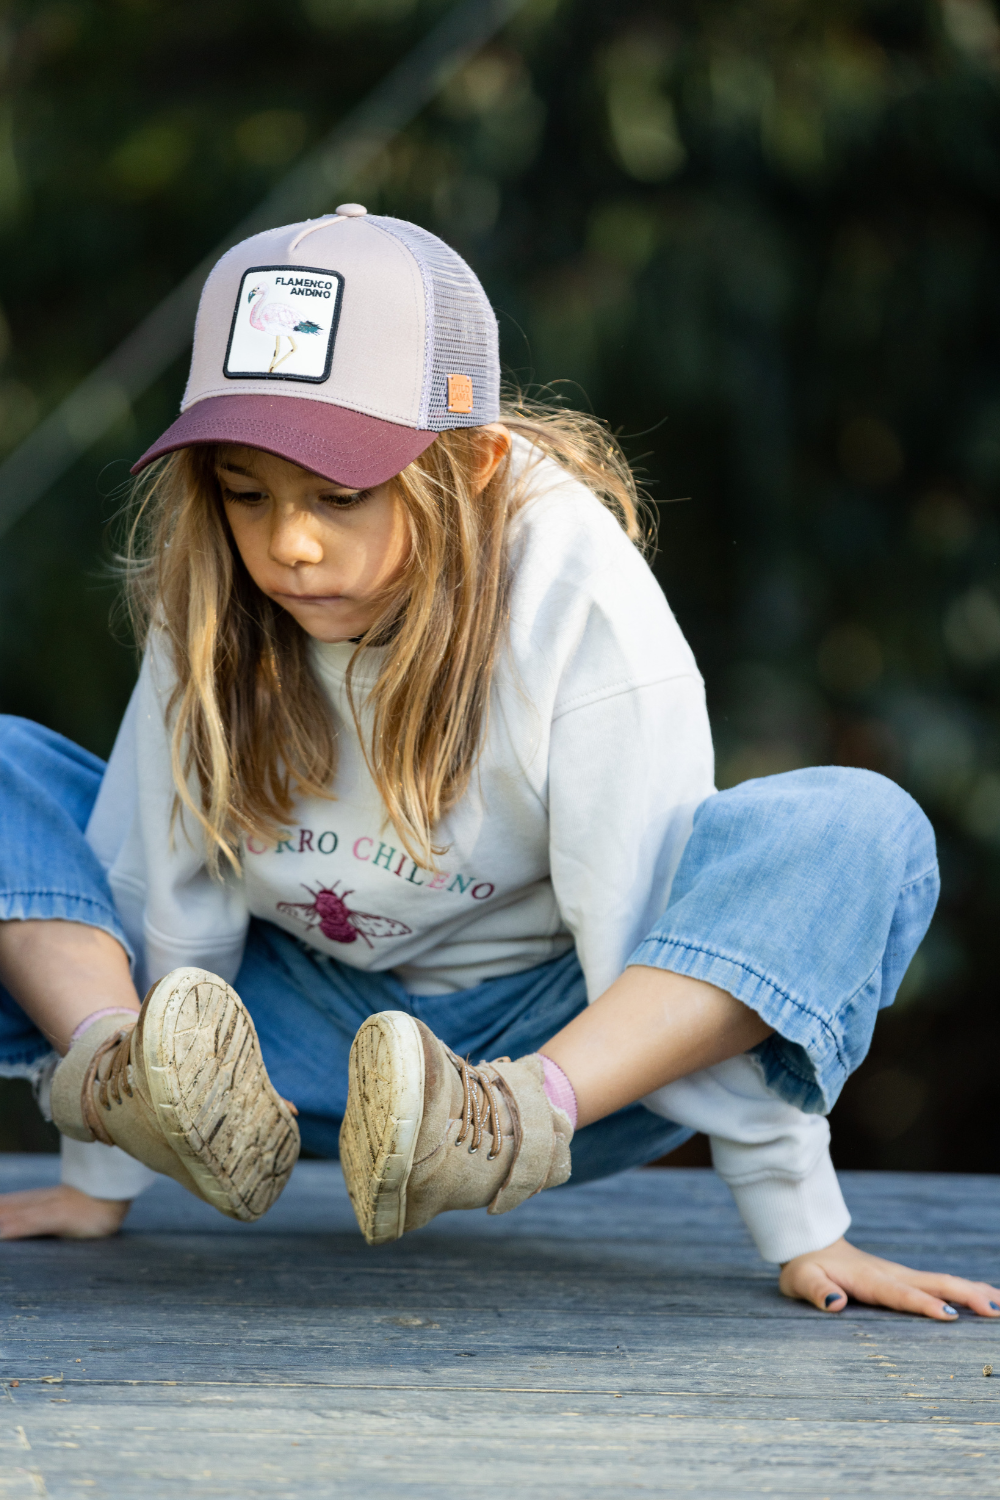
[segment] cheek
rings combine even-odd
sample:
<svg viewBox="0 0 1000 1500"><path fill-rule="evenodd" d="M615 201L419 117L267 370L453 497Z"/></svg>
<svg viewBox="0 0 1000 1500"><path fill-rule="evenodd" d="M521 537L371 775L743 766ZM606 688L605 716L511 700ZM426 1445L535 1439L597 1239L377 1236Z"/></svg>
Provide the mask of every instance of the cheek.
<svg viewBox="0 0 1000 1500"><path fill-rule="evenodd" d="M410 546L409 530L402 506L397 504L392 506L380 520L377 537L372 552L378 559L377 572L380 587L390 583L402 570L407 560Z"/></svg>
<svg viewBox="0 0 1000 1500"><path fill-rule="evenodd" d="M226 520L236 548L243 562L254 581L259 583L259 577L266 563L266 536L261 525L254 525L253 518L244 513L227 510Z"/></svg>

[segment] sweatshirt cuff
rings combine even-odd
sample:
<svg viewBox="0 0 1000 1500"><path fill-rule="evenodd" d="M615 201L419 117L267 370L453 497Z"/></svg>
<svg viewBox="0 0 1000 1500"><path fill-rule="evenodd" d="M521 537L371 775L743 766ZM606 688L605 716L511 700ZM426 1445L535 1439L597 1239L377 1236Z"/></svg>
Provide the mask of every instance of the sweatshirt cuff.
<svg viewBox="0 0 1000 1500"><path fill-rule="evenodd" d="M85 1142L61 1136L61 1182L95 1198L116 1201L132 1200L157 1180L157 1174L115 1146L109 1147L97 1141Z"/></svg>
<svg viewBox="0 0 1000 1500"><path fill-rule="evenodd" d="M824 1150L808 1174L802 1177L775 1176L737 1185L729 1184L739 1211L763 1259L783 1264L799 1255L825 1248L846 1234L851 1221L829 1153Z"/></svg>

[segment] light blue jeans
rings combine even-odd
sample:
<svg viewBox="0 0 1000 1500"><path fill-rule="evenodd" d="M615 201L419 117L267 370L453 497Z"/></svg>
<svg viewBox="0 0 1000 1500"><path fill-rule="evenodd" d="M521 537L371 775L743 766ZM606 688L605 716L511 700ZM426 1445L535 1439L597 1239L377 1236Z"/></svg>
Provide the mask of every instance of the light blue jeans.
<svg viewBox="0 0 1000 1500"><path fill-rule="evenodd" d="M889 1005L933 914L939 887L933 831L918 805L894 783L867 771L825 766L754 780L712 797L700 806L663 916L628 961L709 980L758 1012L775 1033L757 1049L771 1090L805 1111L826 1113L867 1052L878 1010ZM348 1051L357 1027L374 1011L400 1008L420 1018L456 1052L476 1059L535 1052L586 1005L584 981L575 953L513 976L489 980L457 994L429 997L411 996L393 976L356 970L318 952L266 921L254 919L236 985L257 1026L266 1065L277 1090L297 1103L304 1146L320 1155L334 1156L346 1095ZM0 920L64 918L103 928L129 948L105 875L83 835L104 769L101 761L62 737L22 719L0 716ZM574 1182L599 1177L664 1155L692 1134L636 1104L579 1131L572 1144ZM49 1052L48 1043L9 994L0 989L0 1074L28 1074Z"/></svg>

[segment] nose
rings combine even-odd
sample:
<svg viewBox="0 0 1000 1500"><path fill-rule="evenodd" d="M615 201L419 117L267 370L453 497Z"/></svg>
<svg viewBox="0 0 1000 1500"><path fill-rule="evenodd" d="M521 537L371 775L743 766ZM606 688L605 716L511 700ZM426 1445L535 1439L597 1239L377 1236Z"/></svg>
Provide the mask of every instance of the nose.
<svg viewBox="0 0 1000 1500"><path fill-rule="evenodd" d="M309 511L292 505L277 507L273 518L269 548L269 555L273 561L283 566L293 567L297 565L322 563L324 555L322 544L316 532L314 518Z"/></svg>

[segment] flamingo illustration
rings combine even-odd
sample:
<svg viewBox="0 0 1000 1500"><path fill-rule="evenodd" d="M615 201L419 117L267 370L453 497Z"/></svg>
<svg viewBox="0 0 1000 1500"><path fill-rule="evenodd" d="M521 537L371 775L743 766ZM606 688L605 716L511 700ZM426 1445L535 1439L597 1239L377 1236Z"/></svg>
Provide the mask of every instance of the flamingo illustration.
<svg viewBox="0 0 1000 1500"><path fill-rule="evenodd" d="M257 331L275 334L275 349L268 373L272 373L298 349L293 333L316 334L322 332L321 326L309 319L303 317L287 303L278 301L266 301L268 290L267 286L257 285L249 291L247 301L252 304L249 319L251 326ZM280 356L280 346L282 339L286 339L290 346L284 354Z"/></svg>

